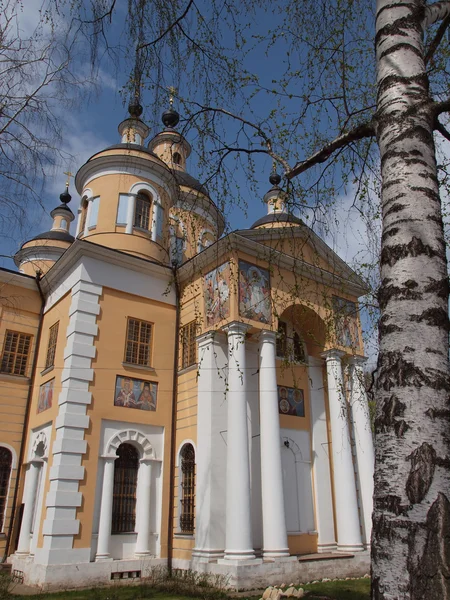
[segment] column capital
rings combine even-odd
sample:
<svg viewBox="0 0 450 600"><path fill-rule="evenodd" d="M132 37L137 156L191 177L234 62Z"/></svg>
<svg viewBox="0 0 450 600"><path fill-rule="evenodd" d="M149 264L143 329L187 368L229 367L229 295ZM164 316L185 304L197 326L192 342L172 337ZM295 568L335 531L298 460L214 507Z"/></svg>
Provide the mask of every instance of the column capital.
<svg viewBox="0 0 450 600"><path fill-rule="evenodd" d="M335 349L330 349L320 354L322 355L319 355L327 361L336 360L342 361L341 360L346 354L345 352Z"/></svg>
<svg viewBox="0 0 450 600"><path fill-rule="evenodd" d="M237 321L233 321L224 326L222 329L225 332L229 335L245 335L247 331L251 328L251 325L246 324L242 322Z"/></svg>
<svg viewBox="0 0 450 600"><path fill-rule="evenodd" d="M265 341L274 343L276 342L276 338L277 332L273 330L264 329L260 331L259 337L260 341Z"/></svg>
<svg viewBox="0 0 450 600"><path fill-rule="evenodd" d="M352 355L348 359L349 366L350 365L358 366L362 366L367 362L368 358L369 357Z"/></svg>
<svg viewBox="0 0 450 600"><path fill-rule="evenodd" d="M196 337L196 341L199 347L207 345L210 343L214 342L218 332L216 331L208 331Z"/></svg>

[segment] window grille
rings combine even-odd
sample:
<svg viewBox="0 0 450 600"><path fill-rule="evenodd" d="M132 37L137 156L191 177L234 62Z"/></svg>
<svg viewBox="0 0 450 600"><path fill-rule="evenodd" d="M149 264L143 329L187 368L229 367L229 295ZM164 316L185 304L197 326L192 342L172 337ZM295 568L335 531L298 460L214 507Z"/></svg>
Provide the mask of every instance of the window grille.
<svg viewBox="0 0 450 600"><path fill-rule="evenodd" d="M181 461L181 503L180 528L182 533L192 534L194 531L195 507L195 453L192 444L185 444L180 453Z"/></svg>
<svg viewBox="0 0 450 600"><path fill-rule="evenodd" d="M49 336L45 368L49 368L54 366L54 362L56 349L58 332L59 326L59 321L50 327L49 332Z"/></svg>
<svg viewBox="0 0 450 600"><path fill-rule="evenodd" d="M299 334L295 330L293 337L293 353L295 362L305 362L306 358L303 343Z"/></svg>
<svg viewBox="0 0 450 600"><path fill-rule="evenodd" d="M116 453L118 457L115 461L114 468L114 477L113 500L111 534L135 532L136 510L136 494L139 463L139 455L137 450L131 444L123 443L119 447Z"/></svg>
<svg viewBox="0 0 450 600"><path fill-rule="evenodd" d="M10 477L11 473L12 455L10 451L4 447L0 447L0 531L3 530L5 511L6 512L7 497Z"/></svg>
<svg viewBox="0 0 450 600"><path fill-rule="evenodd" d="M194 320L181 328L181 347L182 369L186 368L196 363L196 321Z"/></svg>
<svg viewBox="0 0 450 600"><path fill-rule="evenodd" d="M147 196L142 194L138 194L136 198L135 215L134 223L134 227L147 230L147 232L150 228L150 217L151 201Z"/></svg>
<svg viewBox="0 0 450 600"><path fill-rule="evenodd" d="M0 372L16 375L25 375L29 353L30 353L32 336L27 334L11 331L6 331Z"/></svg>
<svg viewBox="0 0 450 600"><path fill-rule="evenodd" d="M145 366L150 366L152 328L152 324L147 322L138 320L133 318L129 318L128 321L127 336L125 354L125 362Z"/></svg>

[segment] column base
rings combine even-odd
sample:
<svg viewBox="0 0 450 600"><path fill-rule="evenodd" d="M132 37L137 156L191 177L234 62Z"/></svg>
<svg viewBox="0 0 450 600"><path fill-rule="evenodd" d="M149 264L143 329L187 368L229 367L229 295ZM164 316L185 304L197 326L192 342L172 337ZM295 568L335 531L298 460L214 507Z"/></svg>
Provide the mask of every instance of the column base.
<svg viewBox="0 0 450 600"><path fill-rule="evenodd" d="M259 565L263 564L263 560L260 558L256 558L253 554L253 557L249 556L239 558L236 556L230 555L228 558L226 554L225 558L219 559L217 562L218 565L235 566L237 567L242 566L248 566Z"/></svg>
<svg viewBox="0 0 450 600"><path fill-rule="evenodd" d="M347 545L339 544L338 542L337 548L337 552L343 553L347 553L360 552L364 551L364 546L361 544L357 544L353 545L349 544Z"/></svg>
<svg viewBox="0 0 450 600"><path fill-rule="evenodd" d="M138 558L143 558L147 557L152 556L152 553L149 551L143 551L141 552L135 552L135 557Z"/></svg>
<svg viewBox="0 0 450 600"><path fill-rule="evenodd" d="M100 562L113 561L113 558L109 555L111 554L96 554L95 558L95 562Z"/></svg>
<svg viewBox="0 0 450 600"><path fill-rule="evenodd" d="M204 549L194 548L192 551L192 558L200 562L212 562L224 558L224 549Z"/></svg>
<svg viewBox="0 0 450 600"><path fill-rule="evenodd" d="M17 550L14 554L14 556L16 556L19 558L25 558L30 556L31 555L30 551L19 551Z"/></svg>
<svg viewBox="0 0 450 600"><path fill-rule="evenodd" d="M284 549L274 550L263 550L263 558L266 559L274 559L287 557L291 556L288 548L282 548Z"/></svg>
<svg viewBox="0 0 450 600"><path fill-rule="evenodd" d="M330 542L328 543L319 543L317 547L317 553L321 554L334 552L337 550L337 546L336 542Z"/></svg>
<svg viewBox="0 0 450 600"><path fill-rule="evenodd" d="M253 560L256 558L255 554L254 549L250 549L246 550L225 550L225 552L223 560L227 561L232 560L242 561L243 560Z"/></svg>

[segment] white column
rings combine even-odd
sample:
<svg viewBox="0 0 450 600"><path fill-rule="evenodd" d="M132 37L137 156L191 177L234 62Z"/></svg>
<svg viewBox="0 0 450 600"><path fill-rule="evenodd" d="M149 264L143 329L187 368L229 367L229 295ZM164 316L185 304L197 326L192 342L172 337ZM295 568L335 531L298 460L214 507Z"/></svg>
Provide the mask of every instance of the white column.
<svg viewBox="0 0 450 600"><path fill-rule="evenodd" d="M233 322L226 329L228 340L228 389L227 398L228 402L227 421L227 464L226 475L227 479L226 498L226 539L225 560L242 560L255 558L252 541L251 520L251 504L250 481L249 450L246 389L245 334L248 328L245 324Z"/></svg>
<svg viewBox="0 0 450 600"><path fill-rule="evenodd" d="M364 375L362 365L367 359L363 357L352 357L349 362L350 370L350 397L351 419L355 444L357 467L363 518L364 543L369 547L371 538L373 503L374 476L374 450L368 402L364 384Z"/></svg>
<svg viewBox="0 0 450 600"><path fill-rule="evenodd" d="M349 427L348 422L347 405L345 400L344 393L341 359L344 353L336 350L330 350L323 355L326 360L329 405L332 439L333 471L335 506L337 530L337 551L350 552L363 550L361 538L361 531L358 508L355 476Z"/></svg>
<svg viewBox="0 0 450 600"><path fill-rule="evenodd" d="M86 236L88 235L90 221L92 209L92 198L87 199L86 217L85 224L83 235Z"/></svg>
<svg viewBox="0 0 450 600"><path fill-rule="evenodd" d="M105 457L101 503L100 512L99 526L97 550L95 561L112 560L109 553L109 546L111 533L113 497L114 477L114 463L117 457Z"/></svg>
<svg viewBox="0 0 450 600"><path fill-rule="evenodd" d="M135 194L129 194L128 199L127 220L125 232L127 234L132 234L133 232L134 218L135 214L136 196Z"/></svg>
<svg viewBox="0 0 450 600"><path fill-rule="evenodd" d="M36 498L40 471L43 463L42 460L33 460L30 461L26 479L26 496L24 500L24 508L20 533L18 543L17 554L29 554L30 550L31 536Z"/></svg>
<svg viewBox="0 0 450 600"><path fill-rule="evenodd" d="M142 557L150 554L149 545L150 513L151 470L152 468L152 459L140 459L139 478L139 506L138 517L139 515L138 529L135 553L136 557Z"/></svg>
<svg viewBox="0 0 450 600"><path fill-rule="evenodd" d="M261 334L259 377L261 465L263 528L263 554L265 558L271 558L289 556L286 527L282 470L281 455L281 447L276 370L276 335L274 331L263 330Z"/></svg>
<svg viewBox="0 0 450 600"><path fill-rule="evenodd" d="M78 209L77 218L77 225L76 227L75 238L78 237L79 233L80 233L81 221L82 210L80 209Z"/></svg>
<svg viewBox="0 0 450 600"><path fill-rule="evenodd" d="M200 561L209 561L223 558L225 543L226 479L223 474L226 463L226 449L224 445L221 431L226 420L226 407L223 401L226 391L225 382L221 375L228 363L228 353L222 339L224 334L217 332L208 332L197 338L198 346L198 402L196 470L196 497L195 542L192 557Z"/></svg>
<svg viewBox="0 0 450 600"><path fill-rule="evenodd" d="M318 532L318 544L317 549L318 553L328 553L336 550L336 546L332 495L330 453L331 447L328 436L328 430L324 391L323 360L310 356L308 374L310 398L313 466L312 470L314 486L316 527Z"/></svg>

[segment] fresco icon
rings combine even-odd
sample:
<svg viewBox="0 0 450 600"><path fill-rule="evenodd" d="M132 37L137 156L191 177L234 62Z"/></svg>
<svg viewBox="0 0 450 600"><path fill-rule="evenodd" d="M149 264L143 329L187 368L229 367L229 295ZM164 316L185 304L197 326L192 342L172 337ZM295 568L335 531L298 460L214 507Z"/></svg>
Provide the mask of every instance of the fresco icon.
<svg viewBox="0 0 450 600"><path fill-rule="evenodd" d="M301 389L282 386L278 386L278 394L279 414L281 414L299 417L305 417L305 412L304 391Z"/></svg>
<svg viewBox="0 0 450 600"><path fill-rule="evenodd" d="M155 411L157 403L157 383L123 376L117 376L116 381L114 405L124 407L150 411Z"/></svg>
<svg viewBox="0 0 450 600"><path fill-rule="evenodd" d="M352 347L359 346L358 317L358 311L356 303L337 296L333 296L332 301L333 305L336 339L337 343L342 346Z"/></svg>
<svg viewBox="0 0 450 600"><path fill-rule="evenodd" d="M239 263L239 314L243 317L267 324L271 323L271 306L270 279L268 270L240 260Z"/></svg>
<svg viewBox="0 0 450 600"><path fill-rule="evenodd" d="M54 379L53 379L41 385L39 391L38 404L37 409L37 413L40 413L52 407L52 403L54 387Z"/></svg>
<svg viewBox="0 0 450 600"><path fill-rule="evenodd" d="M230 314L230 271L228 263L224 263L207 274L204 279L204 293L205 307L206 325L211 326L224 319L228 318Z"/></svg>

